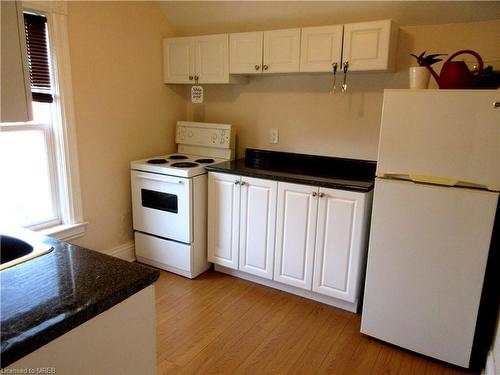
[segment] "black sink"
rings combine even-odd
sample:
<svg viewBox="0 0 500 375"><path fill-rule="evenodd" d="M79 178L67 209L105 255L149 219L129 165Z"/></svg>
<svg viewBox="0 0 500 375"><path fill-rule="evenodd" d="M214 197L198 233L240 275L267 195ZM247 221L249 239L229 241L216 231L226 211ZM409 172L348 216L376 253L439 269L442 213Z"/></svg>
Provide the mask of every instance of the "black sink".
<svg viewBox="0 0 500 375"><path fill-rule="evenodd" d="M34 232L20 228L6 230L2 229L0 232L0 270L8 268L45 254L53 250L52 246L48 245L43 242L43 237Z"/></svg>
<svg viewBox="0 0 500 375"><path fill-rule="evenodd" d="M0 264L3 264L24 256L29 254L34 251L34 247L28 243L17 238L5 235L0 235Z"/></svg>

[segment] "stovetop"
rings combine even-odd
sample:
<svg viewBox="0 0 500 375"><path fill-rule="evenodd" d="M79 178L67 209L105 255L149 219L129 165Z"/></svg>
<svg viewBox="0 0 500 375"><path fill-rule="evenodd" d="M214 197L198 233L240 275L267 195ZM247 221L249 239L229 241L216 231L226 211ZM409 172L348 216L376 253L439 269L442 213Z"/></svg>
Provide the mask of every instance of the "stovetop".
<svg viewBox="0 0 500 375"><path fill-rule="evenodd" d="M206 173L205 167L226 161L228 161L224 159L207 157L205 156L176 153L174 154L168 154L144 159L131 162L131 169L136 170L180 177L192 177Z"/></svg>

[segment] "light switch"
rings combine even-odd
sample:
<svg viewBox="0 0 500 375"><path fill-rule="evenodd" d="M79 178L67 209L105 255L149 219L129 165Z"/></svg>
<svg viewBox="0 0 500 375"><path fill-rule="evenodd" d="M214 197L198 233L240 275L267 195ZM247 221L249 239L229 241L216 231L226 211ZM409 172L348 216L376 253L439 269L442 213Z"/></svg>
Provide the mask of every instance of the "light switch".
<svg viewBox="0 0 500 375"><path fill-rule="evenodd" d="M269 142L272 143L278 143L279 141L279 134L278 129L270 129L270 133Z"/></svg>

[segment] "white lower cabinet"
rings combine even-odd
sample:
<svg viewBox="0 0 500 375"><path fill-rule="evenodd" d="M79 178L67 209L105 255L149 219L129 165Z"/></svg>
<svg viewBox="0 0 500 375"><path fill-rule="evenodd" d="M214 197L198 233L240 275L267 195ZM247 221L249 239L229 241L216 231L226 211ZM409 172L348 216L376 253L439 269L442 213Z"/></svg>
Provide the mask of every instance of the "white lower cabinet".
<svg viewBox="0 0 500 375"><path fill-rule="evenodd" d="M208 182L208 261L214 263L233 269L238 269L238 244L240 201L240 189L239 185L240 177L231 174L209 173Z"/></svg>
<svg viewBox="0 0 500 375"><path fill-rule="evenodd" d="M367 230L371 201L371 192L367 199L367 194L348 191L320 188L318 196L319 200L318 217L316 233L314 272L312 291L354 303L359 293L362 270L365 262Z"/></svg>
<svg viewBox="0 0 500 375"><path fill-rule="evenodd" d="M299 184L294 184L221 173L209 172L208 185L208 261L224 267L216 269L244 278L352 311L357 309L366 256L369 221L371 210L372 192L356 192Z"/></svg>
<svg viewBox="0 0 500 375"><path fill-rule="evenodd" d="M317 194L318 188L313 186L285 183L279 183L278 189L277 230L274 280L296 287L311 290L313 269L315 234L317 215Z"/></svg>
<svg viewBox="0 0 500 375"><path fill-rule="evenodd" d="M240 215L239 268L240 270L268 279L273 279L273 269L276 219L277 182L270 180L242 177L240 184L241 188Z"/></svg>
<svg viewBox="0 0 500 375"><path fill-rule="evenodd" d="M273 269L276 211L276 200L277 182L268 180L242 177L235 175L209 172L208 193L208 261L233 269L239 269L263 278L272 279Z"/></svg>

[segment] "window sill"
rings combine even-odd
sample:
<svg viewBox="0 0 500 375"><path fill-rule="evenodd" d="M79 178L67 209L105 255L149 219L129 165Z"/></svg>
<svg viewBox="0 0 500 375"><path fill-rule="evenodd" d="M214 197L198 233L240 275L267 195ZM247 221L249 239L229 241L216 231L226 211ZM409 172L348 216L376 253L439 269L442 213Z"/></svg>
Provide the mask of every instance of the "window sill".
<svg viewBox="0 0 500 375"><path fill-rule="evenodd" d="M85 234L86 230L87 222L82 222L84 223L68 224L59 225L52 227L37 231L39 234L50 236L55 238L59 240L70 240L75 239L81 237Z"/></svg>

